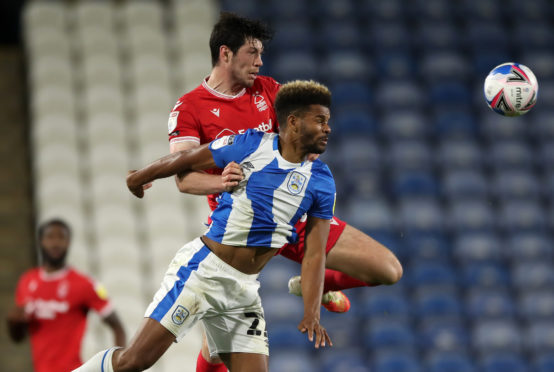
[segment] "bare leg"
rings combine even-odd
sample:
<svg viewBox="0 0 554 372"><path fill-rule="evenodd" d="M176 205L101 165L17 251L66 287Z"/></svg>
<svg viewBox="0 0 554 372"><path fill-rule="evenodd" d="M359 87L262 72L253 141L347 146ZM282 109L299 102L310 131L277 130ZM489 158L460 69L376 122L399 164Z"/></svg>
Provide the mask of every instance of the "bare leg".
<svg viewBox="0 0 554 372"><path fill-rule="evenodd" d="M142 371L151 367L165 352L174 341L176 337L158 322L147 317L143 322L140 328L131 341L127 348L119 349L115 351L112 360L114 371L119 372L127 372Z"/></svg>
<svg viewBox="0 0 554 372"><path fill-rule="evenodd" d="M220 356L230 372L266 372L269 370L268 363L268 356L262 354L248 353L221 353Z"/></svg>
<svg viewBox="0 0 554 372"><path fill-rule="evenodd" d="M382 284L388 285L396 283L402 276L402 266L396 257L391 251L369 236L347 224L334 247L328 252L326 263L327 268L342 272L369 285Z"/></svg>

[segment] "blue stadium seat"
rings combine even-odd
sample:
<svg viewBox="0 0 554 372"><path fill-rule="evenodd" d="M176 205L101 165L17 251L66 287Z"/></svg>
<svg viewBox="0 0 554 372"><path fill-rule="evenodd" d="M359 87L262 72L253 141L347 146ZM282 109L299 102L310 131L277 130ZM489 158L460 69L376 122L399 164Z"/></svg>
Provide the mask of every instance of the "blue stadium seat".
<svg viewBox="0 0 554 372"><path fill-rule="evenodd" d="M374 359L374 360L372 372L421 372L423 371L419 362L417 358L411 354L398 352L394 351L396 352L378 354Z"/></svg>
<svg viewBox="0 0 554 372"><path fill-rule="evenodd" d="M270 322L274 322L285 321L291 319L301 319L303 315L303 303L301 298L290 294L285 291L278 293L273 293L270 295L264 296L264 300L265 318ZM281 285L285 286L288 282L288 280Z"/></svg>
<svg viewBox="0 0 554 372"><path fill-rule="evenodd" d="M517 199L525 201L530 200L537 200L541 195L541 188L535 175L532 171L522 169L508 170L500 170L493 176L492 183L491 193L496 197L502 200L512 200Z"/></svg>
<svg viewBox="0 0 554 372"><path fill-rule="evenodd" d="M470 20L466 25L466 29L464 30L464 34L467 38L467 44L474 52L479 53L482 51L490 51L505 50L509 45L509 39L506 37L507 31L501 23L492 21L488 21ZM474 10L479 9L478 4L484 3L481 1L477 3L472 3L469 8ZM496 14L497 9L488 9Z"/></svg>
<svg viewBox="0 0 554 372"><path fill-rule="evenodd" d="M362 30L363 35L365 35L364 46L371 50L378 51L407 51L410 47L410 35L409 30L399 21L386 22L374 21L376 22L369 22L367 28Z"/></svg>
<svg viewBox="0 0 554 372"><path fill-rule="evenodd" d="M426 138L430 131L427 117L423 115L420 110L392 110L383 114L379 121L380 131L383 136L390 141L397 140L412 140Z"/></svg>
<svg viewBox="0 0 554 372"><path fill-rule="evenodd" d="M516 315L515 303L509 294L505 291L498 289L487 289L473 288L467 295L465 300L466 306L466 314L472 319L491 319L510 318Z"/></svg>
<svg viewBox="0 0 554 372"><path fill-rule="evenodd" d="M284 351L289 350L297 350L305 353L313 349L313 343L309 342L307 335L299 332L297 326L303 316L299 317L291 318L291 320L287 322L281 322L271 321L266 317L267 322L266 324L269 341L269 348L276 354L282 350ZM265 311L268 308L264 305Z"/></svg>
<svg viewBox="0 0 554 372"><path fill-rule="evenodd" d="M332 350L325 350L325 354L320 357L319 372L350 372L354 371L359 372L370 372L369 366L365 356L362 351Z"/></svg>
<svg viewBox="0 0 554 372"><path fill-rule="evenodd" d="M433 197L438 196L438 182L432 173L427 171L409 170L397 171L392 176L391 185L393 196L398 198L411 197Z"/></svg>
<svg viewBox="0 0 554 372"><path fill-rule="evenodd" d="M454 289L458 285L456 273L448 263L435 261L416 261L408 267L407 274L409 285L416 288L421 287L428 287Z"/></svg>
<svg viewBox="0 0 554 372"><path fill-rule="evenodd" d="M361 303L360 315L372 319L383 319L383 321L390 320L391 322L402 321L408 321L411 314L411 309L409 304L404 295L392 292L376 292L370 290L362 300Z"/></svg>
<svg viewBox="0 0 554 372"><path fill-rule="evenodd" d="M274 58L274 62L272 64L272 73L277 80L284 82L296 79L319 79L318 68L320 63L314 54L308 51L286 51L279 54Z"/></svg>
<svg viewBox="0 0 554 372"><path fill-rule="evenodd" d="M352 133L346 133L341 137L340 144L340 152L336 153L340 166L344 171L349 172L349 176L366 171L378 171L381 166L381 148L375 141L368 136L363 136ZM338 113L339 117L335 119L335 127L339 127L341 120L347 123L348 117L342 119ZM367 119L360 114L360 123ZM359 125L369 125L367 124L356 124Z"/></svg>
<svg viewBox="0 0 554 372"><path fill-rule="evenodd" d="M554 38L552 35L552 30L549 24L545 21L533 21L521 20L516 22L512 30L511 42L518 48L530 50L547 50L553 46Z"/></svg>
<svg viewBox="0 0 554 372"><path fill-rule="evenodd" d="M538 162L542 168L547 171L551 171L554 170L554 151L553 147L554 145L554 141L550 140L546 140L540 144L538 156Z"/></svg>
<svg viewBox="0 0 554 372"><path fill-rule="evenodd" d="M547 225L547 218L545 212L539 203L532 202L528 201L510 200L501 204L500 208L497 215L497 219L501 228L507 232L521 231L522 232L543 232Z"/></svg>
<svg viewBox="0 0 554 372"><path fill-rule="evenodd" d="M321 63L320 77L329 84L339 81L368 81L373 73L373 67L370 61L359 51L348 49L343 50L335 50L326 52Z"/></svg>
<svg viewBox="0 0 554 372"><path fill-rule="evenodd" d="M554 349L554 323L551 318L550 320L542 320L534 322L530 325L526 333L525 342L525 346L527 350L531 352L536 353L552 352Z"/></svg>
<svg viewBox="0 0 554 372"><path fill-rule="evenodd" d="M538 290L522 291L518 304L518 310L522 318L528 321L545 320L550 320L554 319L554 292L548 288Z"/></svg>
<svg viewBox="0 0 554 372"><path fill-rule="evenodd" d="M463 264L484 263L500 263L502 258L502 246L501 242L495 234L491 232L482 231L480 232L468 232L458 235L453 242L453 253L458 262Z"/></svg>
<svg viewBox="0 0 554 372"><path fill-rule="evenodd" d="M483 355L497 352L516 353L522 351L522 334L520 329L515 321L505 320L478 320L473 327L471 339L471 345L476 353Z"/></svg>
<svg viewBox="0 0 554 372"><path fill-rule="evenodd" d="M264 14L262 6L258 6L258 1L254 0L247 0L238 2L233 0L222 0L220 7L222 11L228 11L233 12L242 16L249 17L258 17Z"/></svg>
<svg viewBox="0 0 554 372"><path fill-rule="evenodd" d="M477 129L477 123L469 108L455 108L443 109L443 108L436 110L433 116L433 129L436 135L440 137L461 138L466 138L475 136Z"/></svg>
<svg viewBox="0 0 554 372"><path fill-rule="evenodd" d="M273 27L276 31L274 37L271 41L270 47L268 47L268 52L275 55L292 51L307 51L314 52L313 41L315 36L311 25L306 19L297 19L293 21L289 20L282 23L278 23Z"/></svg>
<svg viewBox="0 0 554 372"><path fill-rule="evenodd" d="M553 77L548 79L542 79L540 82L540 97L541 107L550 108L554 107L554 81Z"/></svg>
<svg viewBox="0 0 554 372"><path fill-rule="evenodd" d="M450 204L448 219L449 226L452 231L461 233L474 232L484 232L493 230L495 227L495 215L487 199L453 199Z"/></svg>
<svg viewBox="0 0 554 372"><path fill-rule="evenodd" d="M534 261L551 261L554 255L554 248L550 239L546 234L532 232L516 233L509 235L505 249L506 255L513 262Z"/></svg>
<svg viewBox="0 0 554 372"><path fill-rule="evenodd" d="M469 340L469 335L465 325L464 325L462 321L444 321L430 320L432 321L422 322L418 335L418 340L420 340L422 345L424 345L422 349L427 352L438 353L440 355L444 353L451 353L464 352L468 350Z"/></svg>
<svg viewBox="0 0 554 372"><path fill-rule="evenodd" d="M344 108L361 106L362 107L366 107L370 105L372 98L371 91L368 84L366 84L360 81L337 81L330 87L332 94L332 100L333 108L339 109Z"/></svg>
<svg viewBox="0 0 554 372"><path fill-rule="evenodd" d="M515 288L521 291L529 290L548 289L552 289L554 286L554 271L552 263L547 261L541 260L542 261L522 262L514 262L512 270L512 282Z"/></svg>
<svg viewBox="0 0 554 372"><path fill-rule="evenodd" d="M412 330L409 326L400 322L392 322L385 320L382 322L369 322L363 334L365 347L377 353L385 351L413 351L416 345L416 340Z"/></svg>
<svg viewBox="0 0 554 372"><path fill-rule="evenodd" d="M550 372L554 370L554 352L552 351L548 352L537 355L533 360L534 372Z"/></svg>
<svg viewBox="0 0 554 372"><path fill-rule="evenodd" d="M469 169L473 170L481 168L483 161L483 155L479 146L478 143L470 139L442 139L438 149L437 161L443 169Z"/></svg>
<svg viewBox="0 0 554 372"><path fill-rule="evenodd" d="M550 79L554 79L554 53L552 52L552 48L544 51L532 50L525 53L521 58L521 63L528 66L532 66L532 70L539 81Z"/></svg>
<svg viewBox="0 0 554 372"><path fill-rule="evenodd" d="M447 263L450 259L450 241L442 234L420 234L407 237L404 240L409 257L413 260L426 260L430 262L442 262Z"/></svg>
<svg viewBox="0 0 554 372"><path fill-rule="evenodd" d="M508 288L511 284L510 279L510 275L505 265L499 263L489 262L470 262L462 267L461 277L464 287L469 288L481 288L485 289Z"/></svg>
<svg viewBox="0 0 554 372"><path fill-rule="evenodd" d="M352 307L348 314L352 317L347 321L344 320L343 314L331 313L326 311L322 311L321 318L321 322L326 329L332 340L334 350L341 350L346 352L363 343L362 333L360 330L363 320L357 317L358 307L358 303L355 296L349 296L352 303Z"/></svg>
<svg viewBox="0 0 554 372"><path fill-rule="evenodd" d="M417 36L414 41L418 47L418 50L422 50L427 52L443 50L455 50L461 46L462 42L461 38L459 36L459 32L455 25L454 25L443 18L435 21L430 22L426 20L419 23L417 29ZM448 2L439 1L444 4Z"/></svg>
<svg viewBox="0 0 554 372"><path fill-rule="evenodd" d="M378 53L374 58L376 62L377 72L380 79L408 79L415 75L415 58L405 51L394 51L386 51Z"/></svg>
<svg viewBox="0 0 554 372"><path fill-rule="evenodd" d="M422 79L427 82L442 81L450 81L454 80L459 81L466 81L472 72L470 66L471 66L467 61L465 55L457 51L437 51L435 52L429 52L423 55L420 59L420 65L419 74Z"/></svg>
<svg viewBox="0 0 554 372"><path fill-rule="evenodd" d="M514 117L509 120L503 120L504 118L491 110L486 110L480 117L480 133L490 141L517 139L525 138L530 127L528 121L525 117ZM479 105L483 105L483 96L476 97Z"/></svg>
<svg viewBox="0 0 554 372"><path fill-rule="evenodd" d="M439 233L443 231L444 227L444 217L442 209L435 199L422 199L416 198L418 199L404 199L400 200L397 214L397 218L399 223L399 230L408 235L415 233Z"/></svg>
<svg viewBox="0 0 554 372"><path fill-rule="evenodd" d="M424 21L429 22L433 21L435 22L440 20L445 21L450 21L455 13L455 9L449 1L439 0L415 0L404 4L407 8L409 12L408 15L412 17L412 19L421 19Z"/></svg>
<svg viewBox="0 0 554 372"><path fill-rule="evenodd" d="M323 23L322 28L315 39L319 49L325 52L331 52L337 50L347 51L348 50L354 50L360 46L361 42L359 29L355 23L340 20L338 21L328 21ZM330 4L342 4L342 2L324 2Z"/></svg>
<svg viewBox="0 0 554 372"><path fill-rule="evenodd" d="M506 7L506 14L518 14L518 18L524 19L528 21L547 21L548 17L552 15L553 11L551 3L547 0L538 0L522 2L517 0L510 0L502 4Z"/></svg>
<svg viewBox="0 0 554 372"><path fill-rule="evenodd" d="M369 199L361 197L363 198L354 198L347 206L344 219L353 223L358 228L364 231L383 232L391 232L395 229L394 222L394 215L389 205L383 199Z"/></svg>
<svg viewBox="0 0 554 372"><path fill-rule="evenodd" d="M474 75L477 76L482 77L483 81L491 70L496 66L506 62L506 61L510 61L511 54L506 50L497 48L494 50L490 51L486 49L482 49L478 51L473 55L472 62L473 63L472 70ZM480 90L482 93L482 82L480 82ZM475 95L476 99L479 95Z"/></svg>
<svg viewBox="0 0 554 372"><path fill-rule="evenodd" d="M463 312L463 308L458 295L453 292L449 291L444 292L439 290L431 290L432 286L429 290L416 294L414 302L415 310L419 320L424 322L431 320L435 321L439 320L448 321L450 320L455 321L461 319Z"/></svg>
<svg viewBox="0 0 554 372"><path fill-rule="evenodd" d="M421 108L425 103L425 96L421 93L421 89L417 83L407 80L402 80L398 81L389 81L381 83L376 89L381 93L375 97L375 105L384 110L415 109Z"/></svg>
<svg viewBox="0 0 554 372"><path fill-rule="evenodd" d="M432 102L437 105L449 105L452 107L457 107L461 105L471 105L472 94L465 83L455 80L450 81L433 83L429 88L429 102Z"/></svg>
<svg viewBox="0 0 554 372"><path fill-rule="evenodd" d="M328 22L333 23L351 23L353 18L357 16L358 9L355 0L348 0L337 2L331 2L323 0L318 0L312 5L313 11L313 16L319 19L324 19Z"/></svg>
<svg viewBox="0 0 554 372"><path fill-rule="evenodd" d="M488 188L489 186L486 178L482 172L472 169L463 169L459 170L454 168L453 170L445 169L443 180L441 184L442 189L442 193L446 198L450 200L464 198L483 198L483 199L488 197Z"/></svg>
<svg viewBox="0 0 554 372"><path fill-rule="evenodd" d="M271 265L267 266L260 275L259 280L261 284L261 295L270 294L278 292L285 292L287 287L288 280L293 276L300 275L300 268L299 264L283 257L276 257L271 261Z"/></svg>
<svg viewBox="0 0 554 372"><path fill-rule="evenodd" d="M533 115L529 119L531 122L529 126L529 130L534 138L541 141L548 140L554 140L554 108L550 107L551 108L544 108L541 110L537 110L537 112L533 112Z"/></svg>
<svg viewBox="0 0 554 372"><path fill-rule="evenodd" d="M373 135L376 131L376 124L367 108L360 107L358 108L350 108L340 109L335 112L331 126L333 134L341 137L346 135L369 136Z"/></svg>
<svg viewBox="0 0 554 372"><path fill-rule="evenodd" d="M271 358L269 358L269 367L271 371L304 372L318 372L320 371L317 365L316 359L312 357L309 353L304 350L295 350L292 348L289 350L280 350L271 354Z"/></svg>
<svg viewBox="0 0 554 372"><path fill-rule="evenodd" d="M530 372L530 371L526 362L525 359L518 354L514 353L502 352L485 355L479 363L480 367L479 371L486 372Z"/></svg>
<svg viewBox="0 0 554 372"><path fill-rule="evenodd" d="M532 151L526 143L522 141L513 140L511 141L496 141L491 144L488 150L488 154L487 159L492 167L499 170L504 169L529 169L533 167L534 163Z"/></svg>
<svg viewBox="0 0 554 372"><path fill-rule="evenodd" d="M259 6L259 9L264 9L266 15L277 21L295 20L301 15L310 15L310 8L308 3L302 1L290 0L272 0L268 2L264 2L263 6Z"/></svg>
<svg viewBox="0 0 554 372"><path fill-rule="evenodd" d="M369 0L360 0L357 11L362 19L374 18L374 22L386 20L394 22L400 20L404 15L406 7L404 3L400 0L392 0L384 2Z"/></svg>
<svg viewBox="0 0 554 372"><path fill-rule="evenodd" d="M403 171L417 170L422 171L431 171L433 155L430 148L425 141L415 140L396 140L391 142L387 152L387 165L397 173L401 173Z"/></svg>
<svg viewBox="0 0 554 372"><path fill-rule="evenodd" d="M461 353L445 352L447 353L434 353L429 359L427 363L427 372L473 372L475 371L475 367L472 361L469 356L464 353L460 352Z"/></svg>

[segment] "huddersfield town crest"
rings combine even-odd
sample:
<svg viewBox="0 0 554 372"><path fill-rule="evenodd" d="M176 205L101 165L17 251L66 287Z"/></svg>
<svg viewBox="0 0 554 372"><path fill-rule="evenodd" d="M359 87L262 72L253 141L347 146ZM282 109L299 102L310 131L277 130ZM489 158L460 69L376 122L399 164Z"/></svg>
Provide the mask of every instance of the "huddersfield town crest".
<svg viewBox="0 0 554 372"><path fill-rule="evenodd" d="M181 325L186 319L189 315L189 311L187 309L180 305L178 305L174 311L172 315L172 321L177 325Z"/></svg>
<svg viewBox="0 0 554 372"><path fill-rule="evenodd" d="M294 171L295 172L292 172L289 178L287 185L289 192L290 192L295 195L300 194L303 188L307 178L303 175L299 173Z"/></svg>

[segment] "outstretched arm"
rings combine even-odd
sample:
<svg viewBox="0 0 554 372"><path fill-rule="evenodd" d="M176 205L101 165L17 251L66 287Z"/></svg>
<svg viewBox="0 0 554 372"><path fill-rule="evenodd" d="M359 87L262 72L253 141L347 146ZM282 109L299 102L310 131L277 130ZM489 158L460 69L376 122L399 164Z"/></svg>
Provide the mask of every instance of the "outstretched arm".
<svg viewBox="0 0 554 372"><path fill-rule="evenodd" d="M127 185L130 190L136 197L143 198L145 186L157 179L165 178L182 172L197 171L212 168L216 166L211 152L209 148L209 144L206 144L192 149L176 152L161 158L138 171L131 171L127 177Z"/></svg>
<svg viewBox="0 0 554 372"><path fill-rule="evenodd" d="M200 171L179 172L175 177L176 184L180 192L198 195L205 195L230 191L233 187L237 186L239 182L243 177L242 170L237 163L232 162L227 165L221 175L216 175L210 174ZM196 142L181 142L179 143L174 143L170 145L170 153L175 153L180 151L193 149L199 146Z"/></svg>
<svg viewBox="0 0 554 372"><path fill-rule="evenodd" d="M124 347L126 346L126 335L122 324L116 312L112 311L110 315L106 316L102 321L112 330L114 339L114 345Z"/></svg>
<svg viewBox="0 0 554 372"><path fill-rule="evenodd" d="M8 329L10 337L14 342L20 342L24 340L27 334L28 327L29 323L29 316L25 312L24 308L19 306L14 306L8 314L7 317Z"/></svg>
<svg viewBox="0 0 554 372"><path fill-rule="evenodd" d="M330 227L330 220L321 219L316 217L308 217L306 228L305 249L305 254L302 262L301 275L301 282L304 305L304 316L298 328L301 332L308 332L309 341L313 341L313 336L315 332L315 347L324 346L328 343L332 346L332 343L326 331L320 324L320 310L323 291L325 264L325 249Z"/></svg>

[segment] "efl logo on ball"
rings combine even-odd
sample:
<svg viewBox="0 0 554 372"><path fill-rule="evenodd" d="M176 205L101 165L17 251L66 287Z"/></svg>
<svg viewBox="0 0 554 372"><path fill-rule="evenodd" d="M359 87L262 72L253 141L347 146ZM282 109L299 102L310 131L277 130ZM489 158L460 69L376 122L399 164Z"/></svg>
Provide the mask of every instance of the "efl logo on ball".
<svg viewBox="0 0 554 372"><path fill-rule="evenodd" d="M532 71L527 67L521 64L510 62L497 66L490 72L485 80L484 89L485 98L489 107L499 114L507 116L518 116L527 113L536 103L538 91L538 83L536 78Z"/></svg>

